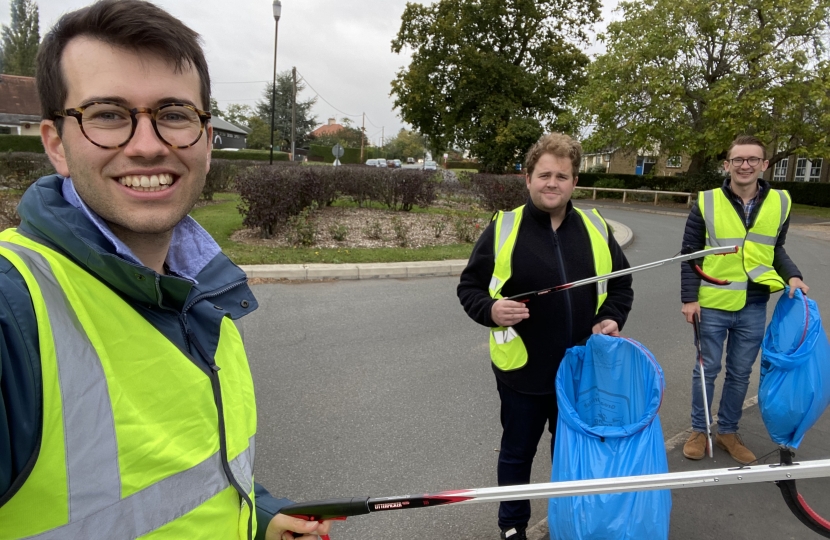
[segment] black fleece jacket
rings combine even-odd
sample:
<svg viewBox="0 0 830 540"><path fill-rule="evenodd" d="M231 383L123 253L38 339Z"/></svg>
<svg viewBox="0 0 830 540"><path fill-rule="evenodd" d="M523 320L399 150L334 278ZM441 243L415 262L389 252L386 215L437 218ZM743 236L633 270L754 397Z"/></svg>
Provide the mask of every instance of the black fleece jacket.
<svg viewBox="0 0 830 540"><path fill-rule="evenodd" d="M613 319L622 330L633 301L632 276L624 276L608 281L608 295L599 312L595 314L597 300L596 285L590 285L531 298L527 305L531 316L513 327L524 342L528 352L528 363L521 369L505 372L493 367L497 379L520 393L540 395L554 393L556 372L567 348L579 344L590 336L593 325L603 320ZM581 218L569 202L565 219L556 231L552 230L549 214L538 209L527 199L512 259L512 275L500 293L505 297L595 276L594 262L588 232ZM494 222L490 223L477 242L467 266L462 273L457 291L461 304L472 319L483 326L495 327L490 314L494 300L490 297L488 288L494 269ZM609 245L614 270L628 268L629 264L616 240L609 234Z"/></svg>
<svg viewBox="0 0 830 540"><path fill-rule="evenodd" d="M689 253L700 250L705 249L706 226L697 201L693 206L687 220L685 228L682 249L682 253ZM784 246L790 221L788 216L782 227L774 249L773 267L786 283L793 277L802 278L802 274L786 252ZM694 272L691 264L681 264L681 299L682 303L697 302L701 278ZM750 280L747 287L747 304L760 303L766 303L769 299L770 291L768 286L755 283ZM731 189L731 181L728 177L721 188L725 193L741 220L745 225L743 206L737 200ZM750 223L754 225L761 207L771 189L769 182L759 179L759 186L761 193L759 201L752 210Z"/></svg>

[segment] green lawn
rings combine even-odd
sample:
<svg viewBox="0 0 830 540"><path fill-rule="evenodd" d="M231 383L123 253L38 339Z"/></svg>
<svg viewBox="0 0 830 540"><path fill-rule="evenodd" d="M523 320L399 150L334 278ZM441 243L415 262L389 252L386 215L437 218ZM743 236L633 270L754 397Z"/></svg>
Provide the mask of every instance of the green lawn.
<svg viewBox="0 0 830 540"><path fill-rule="evenodd" d="M793 203L791 212L794 214L826 219L830 220L830 208Z"/></svg>
<svg viewBox="0 0 830 540"><path fill-rule="evenodd" d="M289 248L272 248L249 245L232 241L230 237L234 231L242 229L242 217L237 210L240 198L237 194L217 193L214 198L221 203L204 206L196 209L191 214L213 237L228 256L238 265L254 264L346 263L421 261L456 259L468 259L472 249L473 244L459 244L412 249L402 248L353 249ZM421 209L421 211L435 211L435 209Z"/></svg>

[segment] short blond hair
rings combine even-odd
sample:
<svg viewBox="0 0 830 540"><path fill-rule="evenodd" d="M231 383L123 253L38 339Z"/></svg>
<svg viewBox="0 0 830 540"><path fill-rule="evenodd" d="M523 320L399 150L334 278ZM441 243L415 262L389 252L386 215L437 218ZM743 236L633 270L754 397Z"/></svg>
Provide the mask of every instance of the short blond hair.
<svg viewBox="0 0 830 540"><path fill-rule="evenodd" d="M574 177L578 176L582 153L582 148L580 143L569 136L561 133L550 133L543 136L530 148L525 157L525 168L528 175L532 175L535 166L543 154L550 154L556 157L561 157L570 158L572 165L572 172Z"/></svg>

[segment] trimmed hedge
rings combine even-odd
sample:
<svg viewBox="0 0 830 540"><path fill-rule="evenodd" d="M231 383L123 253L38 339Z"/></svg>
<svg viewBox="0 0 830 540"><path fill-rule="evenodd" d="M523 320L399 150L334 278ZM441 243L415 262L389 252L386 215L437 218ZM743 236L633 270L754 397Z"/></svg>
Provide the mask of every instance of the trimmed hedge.
<svg viewBox="0 0 830 540"><path fill-rule="evenodd" d="M511 210L525 203L528 196L524 175L501 175L485 173L470 174L470 179L475 193L480 197L483 205L490 211Z"/></svg>
<svg viewBox="0 0 830 540"><path fill-rule="evenodd" d="M239 210L243 215L243 224L250 228L259 228L263 237L268 237L279 227L314 203L319 207L329 205L341 195L351 197L361 206L368 201L379 202L394 210L410 210L413 205L428 206L434 201L436 186L433 173L417 170L371 168L355 165L338 167L248 167L236 178L236 187L242 200Z"/></svg>
<svg viewBox="0 0 830 540"><path fill-rule="evenodd" d="M41 138L37 136L17 135L12 135L2 134L0 137L0 152L14 152L45 153L42 143Z"/></svg>
<svg viewBox="0 0 830 540"><path fill-rule="evenodd" d="M0 153L0 186L7 189L24 190L39 178L55 172L47 156L42 153L20 152Z"/></svg>
<svg viewBox="0 0 830 540"><path fill-rule="evenodd" d="M830 207L830 183L791 182L772 182L771 185L776 189L781 189L789 191L793 202L800 204L823 207Z"/></svg>
<svg viewBox="0 0 830 540"><path fill-rule="evenodd" d="M476 170L480 172L482 165L476 162L466 161L450 161L452 160L446 162L446 169L472 169Z"/></svg>
<svg viewBox="0 0 830 540"><path fill-rule="evenodd" d="M266 161L270 161L270 151L256 150L240 150L236 151L218 150L212 150L211 155L213 160L214 159ZM274 161L289 161L289 154L284 152L274 151L273 156Z"/></svg>
<svg viewBox="0 0 830 540"><path fill-rule="evenodd" d="M364 147L364 157L362 162L360 159L360 148L354 148L344 147L344 153L340 160L340 164L364 164L366 160L382 157L380 149L376 147ZM311 161L322 161L328 163L334 163L334 157L331 146L311 145L309 147L308 159Z"/></svg>

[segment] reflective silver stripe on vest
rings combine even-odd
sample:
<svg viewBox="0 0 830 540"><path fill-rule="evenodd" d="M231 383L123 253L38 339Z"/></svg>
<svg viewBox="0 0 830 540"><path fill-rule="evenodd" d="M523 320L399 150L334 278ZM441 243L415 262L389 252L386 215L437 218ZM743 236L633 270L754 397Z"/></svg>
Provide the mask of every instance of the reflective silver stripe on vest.
<svg viewBox="0 0 830 540"><path fill-rule="evenodd" d="M599 231L606 243L608 242L608 233L604 223L594 212L590 211L583 211L583 215L587 217L594 227Z"/></svg>
<svg viewBox="0 0 830 540"><path fill-rule="evenodd" d="M500 281L496 276L492 276L490 281L489 288L491 290L497 290L499 289Z"/></svg>
<svg viewBox="0 0 830 540"><path fill-rule="evenodd" d="M135 538L147 534L180 517L215 495L229 487L229 483L223 472L220 455L217 451L211 457L194 467L164 479L80 521L74 522L30 538L41 540L54 540L98 538L117 539ZM232 468L238 468L243 463L253 463L253 438L250 439L251 447L230 463Z"/></svg>
<svg viewBox="0 0 830 540"><path fill-rule="evenodd" d="M710 236L706 243L707 247L737 246L743 248L745 240L744 238L728 238L718 239Z"/></svg>
<svg viewBox="0 0 830 540"><path fill-rule="evenodd" d="M230 486L223 470L219 451L194 467L166 478L122 500L117 447L112 408L100 359L45 258L40 254L16 244L0 242L1 246L17 254L33 274L42 292L52 330L58 366L59 383L64 413L64 431L68 486L69 523L34 537L39 539L62 540L69 538L134 538L153 531L193 510L207 500ZM253 490L254 437L250 437L247 449L230 462L232 472L243 488L249 493Z"/></svg>
<svg viewBox="0 0 830 540"><path fill-rule="evenodd" d="M732 282L728 284L724 285L720 285L711 283L701 279L700 287L709 287L721 290L727 290L742 291L747 289L747 281L737 282Z"/></svg>
<svg viewBox="0 0 830 540"><path fill-rule="evenodd" d="M510 235L514 226L516 217L516 213L511 211L512 212L503 212L503 217L500 228L500 232L494 256L497 257Z"/></svg>
<svg viewBox="0 0 830 540"><path fill-rule="evenodd" d="M777 190L772 190L777 192L780 200L781 206L780 222L778 229L778 234L779 236L785 222L788 217L788 200L786 195L782 192Z"/></svg>
<svg viewBox="0 0 830 540"><path fill-rule="evenodd" d="M12 251L20 257L35 277L44 297L54 340L63 413L68 488L69 522L81 519L120 500L121 488L113 414L103 369L97 353L88 338L48 263L40 254L15 244L0 242L2 246ZM96 489L88 489L91 484Z"/></svg>
<svg viewBox="0 0 830 540"><path fill-rule="evenodd" d="M774 269L768 266L760 265L748 272L747 275L754 281L763 274L767 272L774 272Z"/></svg>
<svg viewBox="0 0 830 540"><path fill-rule="evenodd" d="M714 208L714 196L713 191L710 190L703 192L704 214L705 225L708 235L708 242L711 247L720 247L715 231Z"/></svg>
<svg viewBox="0 0 830 540"><path fill-rule="evenodd" d="M599 295L606 294L607 292L608 284L608 280L604 280L597 282L597 294Z"/></svg>
<svg viewBox="0 0 830 540"><path fill-rule="evenodd" d="M746 240L759 244L764 245L775 246L776 242L776 237L769 236L751 232L747 234Z"/></svg>

